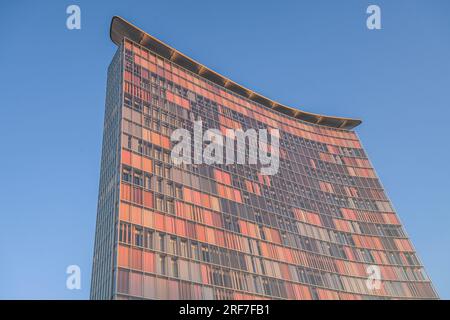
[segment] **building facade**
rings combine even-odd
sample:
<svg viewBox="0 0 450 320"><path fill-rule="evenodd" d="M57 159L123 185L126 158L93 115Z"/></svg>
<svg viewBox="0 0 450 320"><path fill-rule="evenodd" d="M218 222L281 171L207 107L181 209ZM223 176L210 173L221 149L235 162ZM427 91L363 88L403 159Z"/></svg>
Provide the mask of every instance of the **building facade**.
<svg viewBox="0 0 450 320"><path fill-rule="evenodd" d="M353 128L360 124L359 120L316 115L287 107L249 90L218 74L158 40L119 17L114 17L111 24L111 38L119 46L108 70L108 76L97 218L91 290L91 299L406 299L437 298L437 294L380 183ZM192 131L194 119L201 119L205 128L227 129L276 128L280 133L280 165L277 175L262 175L258 165L239 164L229 165L174 165L171 161L171 132L179 127Z"/></svg>

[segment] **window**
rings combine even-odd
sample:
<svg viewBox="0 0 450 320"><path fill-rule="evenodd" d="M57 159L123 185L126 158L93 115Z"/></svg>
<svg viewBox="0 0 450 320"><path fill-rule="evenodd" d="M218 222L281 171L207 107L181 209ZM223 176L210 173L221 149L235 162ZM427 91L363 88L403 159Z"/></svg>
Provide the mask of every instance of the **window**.
<svg viewBox="0 0 450 320"><path fill-rule="evenodd" d="M210 256L208 247L206 245L202 245L202 260L206 262L210 262Z"/></svg>
<svg viewBox="0 0 450 320"><path fill-rule="evenodd" d="M164 255L159 255L158 258L158 273L163 274L161 275L166 275L166 256Z"/></svg>
<svg viewBox="0 0 450 320"><path fill-rule="evenodd" d="M124 181L132 183L131 182L131 168L126 167L124 166L122 170L122 180Z"/></svg>
<svg viewBox="0 0 450 320"><path fill-rule="evenodd" d="M151 189L151 175L146 173L144 177L144 187L147 189Z"/></svg>
<svg viewBox="0 0 450 320"><path fill-rule="evenodd" d="M174 201L172 200L168 200L167 203L167 212L170 214L175 214L175 210Z"/></svg>
<svg viewBox="0 0 450 320"><path fill-rule="evenodd" d="M180 240L180 255L184 257L188 257L187 246L187 241L185 240Z"/></svg>
<svg viewBox="0 0 450 320"><path fill-rule="evenodd" d="M166 178L170 178L170 167L164 166L164 170L163 174L164 172L164 177Z"/></svg>
<svg viewBox="0 0 450 320"><path fill-rule="evenodd" d="M142 172L138 171L134 171L133 179L133 183L136 185L141 186L143 185Z"/></svg>
<svg viewBox="0 0 450 320"><path fill-rule="evenodd" d="M149 248L153 248L153 232L149 230L145 230L144 241L144 247Z"/></svg>
<svg viewBox="0 0 450 320"><path fill-rule="evenodd" d="M142 228L137 228L136 226L135 231L135 237L134 241L136 246L142 246L143 244L143 235Z"/></svg>
<svg viewBox="0 0 450 320"><path fill-rule="evenodd" d="M170 266L171 272L171 276L176 277L178 277L178 265L177 260L178 259L174 258L169 259L171 260L171 268Z"/></svg>
<svg viewBox="0 0 450 320"><path fill-rule="evenodd" d="M165 250L165 235L160 233L159 236L159 250L164 252Z"/></svg>
<svg viewBox="0 0 450 320"><path fill-rule="evenodd" d="M156 199L156 210L163 212L165 211L164 204L164 200L162 196L157 196Z"/></svg>
<svg viewBox="0 0 450 320"><path fill-rule="evenodd" d="M177 254L176 245L177 244L176 239L175 237L170 237L169 241L168 252L175 255Z"/></svg>
<svg viewBox="0 0 450 320"><path fill-rule="evenodd" d="M180 185L176 185L175 188L175 197L179 199L183 199L182 191L182 187Z"/></svg>
<svg viewBox="0 0 450 320"><path fill-rule="evenodd" d="M159 176L162 176L162 167L161 163L155 163L155 174Z"/></svg>
<svg viewBox="0 0 450 320"><path fill-rule="evenodd" d="M171 196L174 196L175 194L174 187L173 183L169 182L168 184L167 182L167 194Z"/></svg>
<svg viewBox="0 0 450 320"><path fill-rule="evenodd" d="M120 223L119 234L119 240L120 242L124 241L124 227L123 223Z"/></svg>
<svg viewBox="0 0 450 320"><path fill-rule="evenodd" d="M163 193L163 179L159 178L158 178L156 182L157 182L156 187L156 191L161 192L159 193Z"/></svg>
<svg viewBox="0 0 450 320"><path fill-rule="evenodd" d="M199 260L198 249L198 244L196 243L191 243L191 259L198 260Z"/></svg>

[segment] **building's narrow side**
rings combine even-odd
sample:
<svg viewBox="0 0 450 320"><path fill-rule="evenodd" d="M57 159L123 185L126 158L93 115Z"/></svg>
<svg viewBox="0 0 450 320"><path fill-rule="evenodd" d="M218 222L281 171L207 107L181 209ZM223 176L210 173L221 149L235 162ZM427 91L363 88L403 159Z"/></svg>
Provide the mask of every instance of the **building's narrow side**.
<svg viewBox="0 0 450 320"><path fill-rule="evenodd" d="M110 299L114 298L115 285L116 249L117 237L116 230L117 216L119 201L119 192L120 176L119 172L120 164L120 150L121 146L120 135L121 114L122 106L122 78L123 80L122 71L123 64L122 53L122 46L119 46L117 51L108 69L103 138L98 201L92 274L90 299Z"/></svg>

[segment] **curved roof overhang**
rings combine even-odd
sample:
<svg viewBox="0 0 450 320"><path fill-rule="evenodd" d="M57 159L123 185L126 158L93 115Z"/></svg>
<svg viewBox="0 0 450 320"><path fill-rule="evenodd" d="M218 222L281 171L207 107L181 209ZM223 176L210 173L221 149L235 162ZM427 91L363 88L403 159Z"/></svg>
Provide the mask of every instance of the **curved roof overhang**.
<svg viewBox="0 0 450 320"><path fill-rule="evenodd" d="M306 112L283 105L251 90L244 87L212 70L190 58L156 38L152 36L120 17L114 16L111 21L110 32L111 39L116 45L120 45L125 37L137 43L163 57L200 76L239 95L294 118L318 125L349 130L354 128L359 125L362 121L357 119L328 116Z"/></svg>

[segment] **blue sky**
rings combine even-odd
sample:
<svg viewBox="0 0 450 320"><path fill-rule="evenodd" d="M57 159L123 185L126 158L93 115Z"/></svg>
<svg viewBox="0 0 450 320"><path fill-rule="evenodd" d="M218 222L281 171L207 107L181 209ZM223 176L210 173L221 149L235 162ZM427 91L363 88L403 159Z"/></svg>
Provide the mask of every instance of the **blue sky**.
<svg viewBox="0 0 450 320"><path fill-rule="evenodd" d="M109 26L112 15L119 15L195 59L238 82L284 104L319 113L360 118L364 121L357 131L400 217L441 297L450 298L449 212L450 182L448 130L450 113L450 38L449 1L343 1L252 1L201 1L41 1L3 2L0 6L0 33L3 45L0 51L0 81L1 95L0 118L2 182L0 186L1 231L0 236L0 298L88 299L96 212L107 66L116 50L109 38ZM369 4L379 4L382 14L382 30L371 31L366 28L366 9ZM82 289L69 291L65 286L67 265L78 264L82 271ZM81 7L82 29L69 31L66 27L66 6L76 4Z"/></svg>

